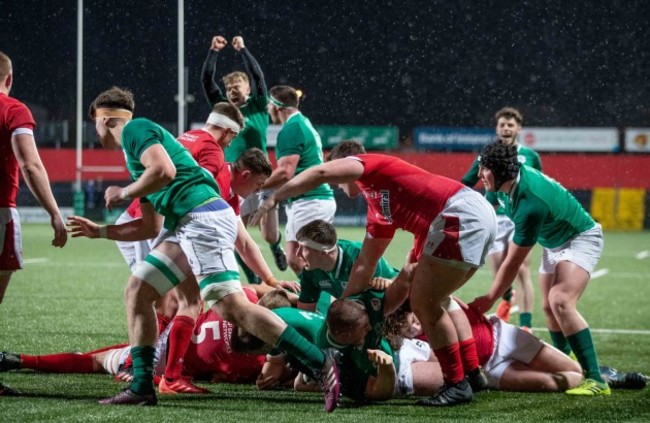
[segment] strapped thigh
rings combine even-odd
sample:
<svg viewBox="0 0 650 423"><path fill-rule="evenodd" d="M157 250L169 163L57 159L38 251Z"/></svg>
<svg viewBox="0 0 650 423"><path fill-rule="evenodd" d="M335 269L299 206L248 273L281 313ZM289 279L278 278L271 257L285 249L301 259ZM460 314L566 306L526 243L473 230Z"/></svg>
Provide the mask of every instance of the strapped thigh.
<svg viewBox="0 0 650 423"><path fill-rule="evenodd" d="M154 288L161 296L176 286L181 282L186 279L187 275L175 264L173 260L158 250L153 250L147 255L143 261L137 264L132 274L141 279Z"/></svg>

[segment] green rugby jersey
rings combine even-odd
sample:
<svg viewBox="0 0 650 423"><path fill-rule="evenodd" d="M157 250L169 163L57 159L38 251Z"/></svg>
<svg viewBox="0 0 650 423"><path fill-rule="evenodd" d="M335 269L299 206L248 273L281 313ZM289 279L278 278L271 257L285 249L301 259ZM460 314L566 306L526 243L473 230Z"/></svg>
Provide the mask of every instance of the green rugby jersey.
<svg viewBox="0 0 650 423"><path fill-rule="evenodd" d="M326 348L330 346L327 341L319 344L319 339L326 339L325 334L325 317L321 314L304 310L300 310L292 307L273 308L272 312L279 316L287 325L295 329L302 336L320 348Z"/></svg>
<svg viewBox="0 0 650 423"><path fill-rule="evenodd" d="M345 240L340 239L337 244L338 248L338 256L334 269L330 271L326 271L319 269L309 270L305 269L301 272L300 279L301 291L299 295L299 301L305 303L317 303L322 292L326 292L336 298L340 298L344 291L350 276L350 271L360 252L362 243ZM387 261L382 257L378 262L377 267L373 276L391 279L395 278L399 272L398 270L389 265Z"/></svg>
<svg viewBox="0 0 650 423"><path fill-rule="evenodd" d="M311 167L319 165L323 163L323 155L321 139L319 135L310 122L302 113L296 112L287 120L278 134L276 148L276 155L278 160L283 157L293 155L297 155L300 157L296 168L295 176L299 174ZM289 198L289 203L298 199L334 199L333 192L328 183L322 185L297 197Z"/></svg>
<svg viewBox="0 0 650 423"><path fill-rule="evenodd" d="M384 291L367 290L355 296L348 297L352 300L357 301L365 306L372 330L366 335L364 345L360 347L348 347L342 350L341 369L342 369L341 384L344 394L350 397L359 399L363 397L367 383L368 377L377 375L377 365L370 361L367 355L367 349L378 349L390 355L393 359L394 366L397 372L399 368L398 354L394 352L383 335L384 323Z"/></svg>
<svg viewBox="0 0 650 423"><path fill-rule="evenodd" d="M164 222L165 229L174 230L178 222L184 215L211 198L218 198L218 187L213 177L194 160L188 150L183 147L172 135L159 125L145 118L138 118L126 123L122 135L122 148L125 155L127 168L133 181L141 177L145 170L140 160L142 153L148 148L155 144L162 145L176 168L176 175L170 183L159 190L144 197L150 202L156 211L165 217Z"/></svg>
<svg viewBox="0 0 650 423"><path fill-rule="evenodd" d="M495 197L499 204L505 208L506 215L515 223L515 233L513 241L517 245L525 247L533 246L538 241L544 248L555 248L560 246L577 235L593 227L596 223L570 192L553 179L532 168L522 166L511 196L504 192L489 193L488 198L493 204L497 204Z"/></svg>
<svg viewBox="0 0 650 423"><path fill-rule="evenodd" d="M528 147L517 144L518 155L517 158L519 163L533 168L542 171L541 159L538 153ZM479 167L478 155L474 160L471 167L461 180L463 184L470 187L474 187L477 183L479 179L478 173ZM496 212L498 214L505 214L503 207L499 207Z"/></svg>
<svg viewBox="0 0 650 423"><path fill-rule="evenodd" d="M367 349L380 349L393 357L395 368L399 369L398 355L393 351L388 342L383 336L384 292L367 290L356 296L350 297L350 300L358 301L366 308L372 329L366 336L364 345L360 347L353 346L338 348L342 352L340 373L342 380L343 393L349 397L361 399L365 390L368 378L377 374L376 365L369 360L367 354ZM304 337L320 348L337 348L328 337L325 317L317 313L291 308L280 308L271 310L286 323L297 331Z"/></svg>
<svg viewBox="0 0 650 423"><path fill-rule="evenodd" d="M235 162L246 149L257 147L266 153L266 134L270 119L266 107L269 100L263 73L259 64L246 47L239 51L244 71L248 77L250 85L250 95L246 102L238 108L245 118L245 126L224 151L226 161L230 163ZM216 80L216 69L219 52L210 49L203 66L201 79L205 96L210 107L219 102L229 102L228 98L224 94Z"/></svg>
<svg viewBox="0 0 650 423"><path fill-rule="evenodd" d="M266 153L266 134L270 119L267 110L268 97L265 91L263 94L256 95L252 94L248 99L239 109L245 119L245 125L238 135L234 138L229 146L224 150L226 162L231 163L235 162L243 152L250 148L256 147ZM221 101L229 101L223 95Z"/></svg>

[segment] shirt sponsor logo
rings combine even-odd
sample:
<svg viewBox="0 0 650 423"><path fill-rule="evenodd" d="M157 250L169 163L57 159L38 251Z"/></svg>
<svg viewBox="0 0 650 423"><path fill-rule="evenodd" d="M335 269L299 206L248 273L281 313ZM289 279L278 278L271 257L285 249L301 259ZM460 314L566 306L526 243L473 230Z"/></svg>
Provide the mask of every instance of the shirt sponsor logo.
<svg viewBox="0 0 650 423"><path fill-rule="evenodd" d="M390 190L380 190L380 206L383 214L387 222L392 224L393 222L390 210Z"/></svg>
<svg viewBox="0 0 650 423"><path fill-rule="evenodd" d="M186 133L182 135L181 135L180 139L186 141L190 142L194 142L198 140L199 139L197 135L191 134Z"/></svg>
<svg viewBox="0 0 650 423"><path fill-rule="evenodd" d="M322 280L318 282L318 286L321 288L331 288L332 286L331 282L328 280Z"/></svg>

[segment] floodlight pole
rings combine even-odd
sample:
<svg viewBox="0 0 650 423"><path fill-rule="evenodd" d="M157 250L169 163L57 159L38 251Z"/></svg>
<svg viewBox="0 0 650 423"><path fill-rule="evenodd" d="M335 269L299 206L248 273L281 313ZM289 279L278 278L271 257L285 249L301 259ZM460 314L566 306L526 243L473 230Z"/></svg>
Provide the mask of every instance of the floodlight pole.
<svg viewBox="0 0 650 423"><path fill-rule="evenodd" d="M186 96L185 91L185 79L184 72L185 74L184 53L184 0L178 0L178 94L177 98L178 104L178 130L177 128L178 135L184 133L186 124L185 119Z"/></svg>
<svg viewBox="0 0 650 423"><path fill-rule="evenodd" d="M77 192L81 191L82 172L83 128L83 114L82 110L83 100L83 0L78 0L77 29L77 96L76 100L77 104L76 111L76 178L74 190Z"/></svg>

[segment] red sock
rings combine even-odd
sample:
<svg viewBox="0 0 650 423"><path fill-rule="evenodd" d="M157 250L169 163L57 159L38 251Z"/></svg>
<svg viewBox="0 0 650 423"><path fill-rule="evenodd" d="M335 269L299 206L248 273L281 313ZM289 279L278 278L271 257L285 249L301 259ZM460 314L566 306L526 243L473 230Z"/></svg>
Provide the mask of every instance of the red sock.
<svg viewBox="0 0 650 423"><path fill-rule="evenodd" d="M190 343L195 323L194 319L188 316L177 316L171 321L172 326L169 333L167 362L165 372L165 377L169 380L176 380L181 378L184 356Z"/></svg>
<svg viewBox="0 0 650 423"><path fill-rule="evenodd" d="M441 348L433 350L440 364L443 374L444 382L447 384L456 384L462 381L464 377L463 368L460 353L459 343L454 343L454 344Z"/></svg>
<svg viewBox="0 0 650 423"><path fill-rule="evenodd" d="M477 351L477 347L474 338L470 338L459 342L460 354L462 361L463 369L466 374L478 368L479 366L479 361Z"/></svg>
<svg viewBox="0 0 650 423"><path fill-rule="evenodd" d="M71 353L60 353L62 354L42 355L38 355L34 356L21 354L22 363L20 368L26 368L44 372L59 373L93 373L93 359L92 355Z"/></svg>

